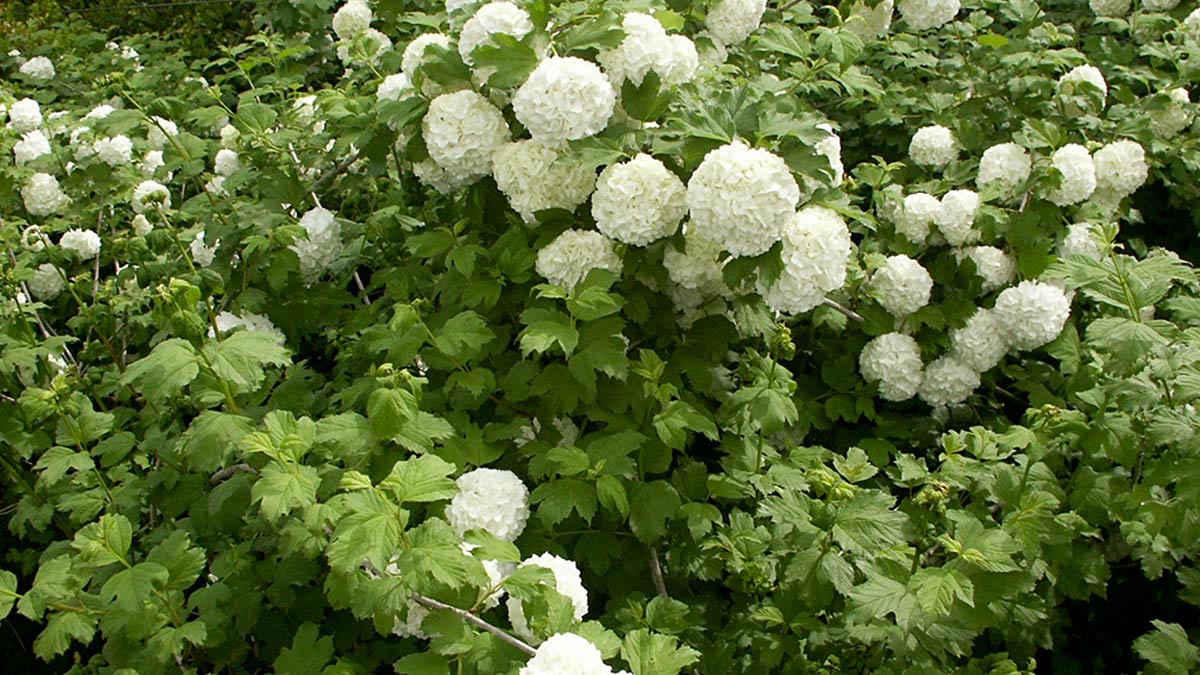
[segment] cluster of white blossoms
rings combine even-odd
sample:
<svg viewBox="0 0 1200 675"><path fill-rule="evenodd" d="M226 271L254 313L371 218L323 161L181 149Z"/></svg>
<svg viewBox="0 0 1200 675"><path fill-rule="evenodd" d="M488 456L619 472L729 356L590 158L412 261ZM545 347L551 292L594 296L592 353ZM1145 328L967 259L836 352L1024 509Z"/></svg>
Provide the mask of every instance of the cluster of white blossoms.
<svg viewBox="0 0 1200 675"><path fill-rule="evenodd" d="M101 138L94 141L92 148L95 158L111 167L123 166L131 163L133 155L133 143L129 138L123 135Z"/></svg>
<svg viewBox="0 0 1200 675"><path fill-rule="evenodd" d="M90 260L96 257L101 249L102 243L98 234L92 230L70 229L62 235L58 243L59 247L65 250L74 252L79 255L82 260Z"/></svg>
<svg viewBox="0 0 1200 675"><path fill-rule="evenodd" d="M1177 134L1187 127L1192 121L1192 116L1190 97L1188 90L1184 88L1175 88L1166 93L1170 101L1164 108L1148 111L1154 133L1160 137L1168 138Z"/></svg>
<svg viewBox="0 0 1200 675"><path fill-rule="evenodd" d="M959 151L959 146L951 130L941 125L932 125L924 127L916 132L911 139L909 149L909 156L915 164L928 169L941 169L957 158Z"/></svg>
<svg viewBox="0 0 1200 675"><path fill-rule="evenodd" d="M873 7L868 6L864 1L860 0L852 5L848 16L844 24L845 28L864 41L884 38L890 31L894 10L895 0L884 0Z"/></svg>
<svg viewBox="0 0 1200 675"><path fill-rule="evenodd" d="M587 276L592 269L603 269L619 273L622 268L622 261L615 251L612 241L599 232L570 229L565 231L538 252L535 262L535 271L551 283L561 286L570 291Z"/></svg>
<svg viewBox="0 0 1200 675"><path fill-rule="evenodd" d="M687 182L687 201L691 218L690 225L695 234L718 245L736 257L761 255L782 237L784 229L794 216L794 210L800 198L800 190L785 161L767 150L750 148L738 140L709 152Z"/></svg>
<svg viewBox="0 0 1200 675"><path fill-rule="evenodd" d="M1056 256L1063 258L1075 255L1080 255L1097 261L1103 257L1099 242L1094 232L1092 224L1085 222L1070 225L1066 236L1059 244L1056 250Z"/></svg>
<svg viewBox="0 0 1200 675"><path fill-rule="evenodd" d="M859 363L860 372L865 380L879 382L878 393L886 400L898 402L910 399L916 394L921 383L924 366L919 345L911 336L897 332L893 332L873 338L860 352Z"/></svg>
<svg viewBox="0 0 1200 675"><path fill-rule="evenodd" d="M541 61L512 97L513 113L534 139L552 142L570 141L594 135L605 128L615 109L616 96L608 79L596 64L574 57L551 57Z"/></svg>
<svg viewBox="0 0 1200 675"><path fill-rule="evenodd" d="M1009 285L1016 277L1017 270L1015 261L1006 253L1000 249L993 246L973 246L957 250L956 257L960 262L963 258L970 259L975 266L976 273L982 280L982 290L987 293Z"/></svg>
<svg viewBox="0 0 1200 675"><path fill-rule="evenodd" d="M14 158L18 165L22 165L52 153L52 149L48 138L39 128L24 134L21 140L14 144L13 148Z"/></svg>
<svg viewBox="0 0 1200 675"><path fill-rule="evenodd" d="M899 0L899 11L905 21L912 30L920 31L938 27L953 19L961 8L960 0Z"/></svg>
<svg viewBox="0 0 1200 675"><path fill-rule="evenodd" d="M147 133L147 140L148 144L152 150L162 150L170 138L178 135L178 127L173 121L157 116L152 116Z"/></svg>
<svg viewBox="0 0 1200 675"><path fill-rule="evenodd" d="M584 637L571 633L560 633L549 638L537 648L536 652L519 671L518 675L630 675L624 671L613 672L610 666L604 663L599 649Z"/></svg>
<svg viewBox="0 0 1200 675"><path fill-rule="evenodd" d="M1123 199L1132 194L1147 180L1148 172L1144 149L1136 141L1122 140L1104 146L1095 152L1093 159L1096 183L1093 201L1113 209Z"/></svg>
<svg viewBox="0 0 1200 675"><path fill-rule="evenodd" d="M960 403L966 400L980 384L980 373L953 355L944 355L926 366L918 392L919 397L931 406L940 406Z"/></svg>
<svg viewBox="0 0 1200 675"><path fill-rule="evenodd" d="M904 255L888 256L888 258L882 267L875 272L871 279L870 286L872 294L888 312L898 319L902 319L928 304L933 284L931 276L916 260Z"/></svg>
<svg viewBox="0 0 1200 675"><path fill-rule="evenodd" d="M24 98L13 103L8 109L8 127L15 132L21 134L40 128L43 122L43 117L38 102L32 99Z"/></svg>
<svg viewBox="0 0 1200 675"><path fill-rule="evenodd" d="M23 229L21 234L20 241L22 248L34 252L45 250L46 242L45 234L39 226L35 225L30 225Z"/></svg>
<svg viewBox="0 0 1200 675"><path fill-rule="evenodd" d="M493 175L499 188L507 197L511 206L528 223L535 222L535 212L552 208L559 208L571 211L587 200L596 185L595 171L589 166L569 159L559 160L559 153L549 145L532 139L503 144L493 154Z"/></svg>
<svg viewBox="0 0 1200 675"><path fill-rule="evenodd" d="M136 214L131 222L132 227L135 233L139 236L145 236L151 232L154 228L153 224L148 219L144 214Z"/></svg>
<svg viewBox="0 0 1200 675"><path fill-rule="evenodd" d="M571 601L573 608L573 616L576 621L581 621L588 611L588 593L583 585L579 570L574 562L549 553L545 553L531 556L520 563L519 567L537 566L550 570L554 575L556 591ZM508 613L514 632L528 640L535 640L525 614L523 604L518 598L510 597L507 602Z"/></svg>
<svg viewBox="0 0 1200 675"><path fill-rule="evenodd" d="M193 262L201 267L207 267L211 266L215 259L216 253L220 245L219 239L210 246L207 244L204 231L202 230L196 233L189 247Z"/></svg>
<svg viewBox="0 0 1200 675"><path fill-rule="evenodd" d="M479 8L464 25L458 37L458 50L463 62L469 65L473 64L472 52L478 47L486 43L491 36L500 34L507 35L519 40L531 32L534 27L530 15L512 2L502 0L489 3Z"/></svg>
<svg viewBox="0 0 1200 675"><path fill-rule="evenodd" d="M927 193L914 193L903 198L902 206L895 216L895 224L896 232L913 243L924 244L929 235L931 228L942 208L941 201Z"/></svg>
<svg viewBox="0 0 1200 675"><path fill-rule="evenodd" d="M1148 11L1168 11L1175 8L1179 4L1181 0L1142 0L1142 7Z"/></svg>
<svg viewBox="0 0 1200 675"><path fill-rule="evenodd" d="M402 72L387 76L380 84L377 89L376 96L378 101L397 101L408 94L412 87L410 76Z"/></svg>
<svg viewBox="0 0 1200 675"><path fill-rule="evenodd" d="M996 322L1004 331L1008 344L1019 350L1032 350L1041 347L1055 339L1061 331L1070 313L1070 304L1062 289L1046 283L1026 280L1016 286L1004 290L998 297L993 309Z"/></svg>
<svg viewBox="0 0 1200 675"><path fill-rule="evenodd" d="M973 227L975 216L981 202L978 194L972 190L958 189L946 193L940 200L939 208L933 220L939 231L951 246L960 246L978 240L979 234Z"/></svg>
<svg viewBox="0 0 1200 675"><path fill-rule="evenodd" d="M1200 6L1190 13L1181 23L1181 27L1185 36L1194 41L1200 41Z"/></svg>
<svg viewBox="0 0 1200 675"><path fill-rule="evenodd" d="M33 216L46 216L58 213L69 203L69 197L62 189L56 177L45 173L37 173L30 177L21 190L22 199L26 209Z"/></svg>
<svg viewBox="0 0 1200 675"><path fill-rule="evenodd" d="M223 148L217 152L214 161L214 172L220 176L228 177L242 168L240 157L236 151L227 148Z"/></svg>
<svg viewBox="0 0 1200 675"><path fill-rule="evenodd" d="M299 223L307 232L307 239L295 241L289 248L299 257L301 274L308 279L318 276L341 255L343 245L340 234L340 225L332 212L319 206L308 211L300 218Z"/></svg>
<svg viewBox="0 0 1200 675"><path fill-rule="evenodd" d="M332 17L332 27L336 35L343 40L350 40L364 33L368 30L373 19L372 10L365 0L347 0Z"/></svg>
<svg viewBox="0 0 1200 675"><path fill-rule="evenodd" d="M491 173L493 152L510 139L510 131L501 111L480 94L469 89L439 96L432 101L422 123L422 132L430 157L457 182L468 182Z"/></svg>
<svg viewBox="0 0 1200 675"><path fill-rule="evenodd" d="M680 287L705 295L722 294L727 289L723 279L723 264L718 260L721 250L720 246L693 234L688 234L685 239L685 246L683 252L669 247L664 252L663 263L671 280Z"/></svg>
<svg viewBox="0 0 1200 675"><path fill-rule="evenodd" d="M62 272L57 267L50 263L41 263L27 283L30 292L35 299L48 302L57 297L65 288L66 282Z"/></svg>
<svg viewBox="0 0 1200 675"><path fill-rule="evenodd" d="M445 516L460 537L473 528L486 530L502 541L511 542L516 540L524 530L529 515L528 500L529 492L523 482L512 471L480 468L464 474L455 480L459 490L445 510Z"/></svg>
<svg viewBox="0 0 1200 675"><path fill-rule="evenodd" d="M162 211L171 209L171 197L168 188L159 182L151 180L147 180L140 183L134 188L131 200L131 206L136 214L140 214L150 211Z"/></svg>
<svg viewBox="0 0 1200 675"><path fill-rule="evenodd" d="M981 190L992 185L1006 194L1012 194L1016 188L1027 180L1031 172L1032 162L1030 155L1024 148L1014 143L1008 142L989 147L983 154L980 161L976 182Z"/></svg>
<svg viewBox="0 0 1200 675"><path fill-rule="evenodd" d="M705 22L706 27L714 40L725 46L731 46L739 44L758 28L766 8L766 0L719 0L708 12Z"/></svg>
<svg viewBox="0 0 1200 675"><path fill-rule="evenodd" d="M598 53L597 60L603 67L614 87L618 90L627 79L640 87L647 73L654 71L664 85L669 86L681 84L691 80L699 66L699 57L694 44L687 36L677 35L669 36L661 23L653 17L643 13L631 12L624 15L622 25L625 37L618 47Z"/></svg>
<svg viewBox="0 0 1200 675"><path fill-rule="evenodd" d="M758 290L773 311L785 314L799 314L809 311L823 302L827 294L842 287L845 282L848 261L853 250L850 233L843 219L835 212L825 207L809 206L799 211L784 230L782 256L784 267L778 279L769 286L759 281Z"/></svg>
<svg viewBox="0 0 1200 675"><path fill-rule="evenodd" d="M1097 16L1110 17L1119 17L1127 15L1132 5L1132 0L1089 0L1089 7Z"/></svg>
<svg viewBox="0 0 1200 675"><path fill-rule="evenodd" d="M418 71L426 60L426 49L431 46L436 46L448 48L452 46L452 41L448 36L438 33L428 33L419 36L411 41L404 50L401 63L402 72L408 75L410 79L415 79ZM440 84L426 78L421 85L421 90L427 97L434 98L442 93L446 93Z"/></svg>
<svg viewBox="0 0 1200 675"><path fill-rule="evenodd" d="M1096 172L1093 159L1086 148L1077 144L1069 144L1055 151L1051 159L1051 165L1061 173L1061 184L1045 196L1048 200L1059 206L1066 206L1078 203L1088 199L1096 189Z"/></svg>
<svg viewBox="0 0 1200 675"><path fill-rule="evenodd" d="M674 234L688 211L686 189L682 181L660 161L642 152L629 161L611 165L600 174L592 200L591 210L599 231L612 239L636 246L644 246L654 241Z"/></svg>
<svg viewBox="0 0 1200 675"><path fill-rule="evenodd" d="M993 312L987 309L980 309L970 318L964 326L951 332L951 353L960 361L980 373L988 371L997 366L1007 353L1009 346L1005 338L1005 330L997 321Z"/></svg>
<svg viewBox="0 0 1200 675"><path fill-rule="evenodd" d="M55 68L52 62L49 58L42 56L36 56L25 62L20 68L20 72L28 77L33 81L37 83L43 83L52 80L56 74Z"/></svg>
<svg viewBox="0 0 1200 675"><path fill-rule="evenodd" d="M1057 84L1057 90L1060 97L1077 97L1087 93L1078 86L1084 82L1098 90L1100 109L1104 108L1108 89L1103 73L1096 67L1089 65L1082 65L1074 68L1060 78ZM1092 106L1081 108L1075 103L1069 103L1064 106L1064 111L1071 116L1078 116L1090 111Z"/></svg>
<svg viewBox="0 0 1200 675"><path fill-rule="evenodd" d="M286 341L286 337L283 332L279 330L267 316L247 311L243 311L240 315L226 311L222 311L215 318L216 329L224 334L239 328L249 331L254 331L266 334L273 338L277 343L283 345ZM209 337L215 337L215 329L209 328Z"/></svg>

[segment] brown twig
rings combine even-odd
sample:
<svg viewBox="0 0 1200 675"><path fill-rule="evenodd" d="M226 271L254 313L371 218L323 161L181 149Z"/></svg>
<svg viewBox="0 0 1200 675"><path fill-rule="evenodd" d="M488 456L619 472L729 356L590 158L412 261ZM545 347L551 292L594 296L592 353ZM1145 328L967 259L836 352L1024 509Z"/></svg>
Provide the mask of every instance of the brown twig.
<svg viewBox="0 0 1200 675"><path fill-rule="evenodd" d="M855 322L861 323L865 322L865 318L861 315L854 311L827 297L822 303L836 310Z"/></svg>
<svg viewBox="0 0 1200 675"><path fill-rule="evenodd" d="M343 172L360 158L361 153L355 153L338 164L317 179L309 189L310 193L314 193L323 184L331 180Z"/></svg>
<svg viewBox="0 0 1200 675"><path fill-rule="evenodd" d="M656 547L650 547L650 554L649 563L651 575L654 585L659 595L665 599L669 599L669 595L666 588L662 569Z"/></svg>
<svg viewBox="0 0 1200 675"><path fill-rule="evenodd" d="M253 474L258 474L257 470L245 463L239 463L220 470L214 473L210 478L211 484L217 484L226 480L239 472L245 472Z"/></svg>
<svg viewBox="0 0 1200 675"><path fill-rule="evenodd" d="M412 597L415 602L428 608L448 611L458 616L469 623L495 636L506 643L531 656L536 655L536 649L523 641L494 626L481 618L467 611L424 596L414 592Z"/></svg>

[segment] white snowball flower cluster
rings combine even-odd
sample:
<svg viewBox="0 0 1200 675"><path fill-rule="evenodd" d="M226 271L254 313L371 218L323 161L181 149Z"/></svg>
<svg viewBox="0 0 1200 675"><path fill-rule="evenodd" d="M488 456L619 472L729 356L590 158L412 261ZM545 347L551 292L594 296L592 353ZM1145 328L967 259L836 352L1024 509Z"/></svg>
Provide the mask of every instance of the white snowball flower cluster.
<svg viewBox="0 0 1200 675"><path fill-rule="evenodd" d="M384 54L392 50L393 44L390 38L382 32L373 28L368 28L365 32L356 37L354 41L342 41L337 48L337 54L340 61L347 65L360 61L364 54L373 65L378 65ZM364 49L373 50L365 54L354 48L355 41L370 41L361 43Z"/></svg>
<svg viewBox="0 0 1200 675"><path fill-rule="evenodd" d="M513 3L504 0L489 3L479 8L463 27L458 38L458 50L463 62L469 65L473 64L472 52L478 47L486 43L492 35L505 34L519 40L531 32L534 28L530 15Z"/></svg>
<svg viewBox="0 0 1200 675"><path fill-rule="evenodd" d="M833 174L832 186L838 186L844 181L844 165L841 157L842 145L840 136L835 132L832 126L826 123L821 123L816 126L829 134L813 147L816 154L826 157L829 161Z"/></svg>
<svg viewBox="0 0 1200 675"><path fill-rule="evenodd" d="M315 118L317 106L317 96L311 94L299 98L292 103L292 110L296 120L301 124L308 124L313 122Z"/></svg>
<svg viewBox="0 0 1200 675"><path fill-rule="evenodd" d="M587 639L572 633L561 633L550 637L538 647L536 652L519 671L518 675L614 675L612 669L603 662L600 650ZM623 671L619 671L616 675L629 675Z"/></svg>
<svg viewBox="0 0 1200 675"><path fill-rule="evenodd" d="M1150 110L1148 114L1151 120L1151 125L1155 134L1164 138L1168 138L1177 134L1188 126L1192 120L1192 113L1190 107L1190 96L1188 90L1184 88L1176 88L1167 92L1170 101L1166 107L1158 110Z"/></svg>
<svg viewBox="0 0 1200 675"><path fill-rule="evenodd" d="M1082 96L1085 92L1078 87L1082 83L1087 83L1099 90L1101 108L1105 103L1108 88L1102 72L1096 67L1089 65L1082 65L1074 68L1059 79L1057 86L1058 95L1066 97ZM1085 111L1080 108L1076 104L1072 103L1065 106L1064 111L1071 116L1081 116Z"/></svg>
<svg viewBox="0 0 1200 675"><path fill-rule="evenodd" d="M865 381L879 381L878 393L886 400L899 402L910 399L916 394L921 383L924 365L921 356L920 345L910 336L895 331L872 339L863 349L859 358L859 370Z"/></svg>
<svg viewBox="0 0 1200 675"><path fill-rule="evenodd" d="M616 98L609 80L596 64L574 57L550 57L539 64L513 96L512 105L514 114L535 139L552 142L575 140L596 134L605 128L615 108Z"/></svg>
<svg viewBox="0 0 1200 675"><path fill-rule="evenodd" d="M422 132L430 157L457 180L468 182L491 173L493 152L510 139L510 130L500 110L481 95L470 89L439 96L432 101L422 123Z"/></svg>
<svg viewBox="0 0 1200 675"><path fill-rule="evenodd" d="M1061 185L1045 196L1048 200L1060 206L1067 206L1089 199L1096 187L1096 172L1093 159L1085 147L1077 144L1069 144L1055 151L1051 159L1052 166L1062 174Z"/></svg>
<svg viewBox="0 0 1200 675"><path fill-rule="evenodd" d="M27 285L34 298L41 301L50 301L57 297L65 288L66 283L62 273L57 267L50 263L42 263L34 272Z"/></svg>
<svg viewBox="0 0 1200 675"><path fill-rule="evenodd" d="M1085 222L1069 225L1067 236L1059 244L1056 250L1057 257L1064 258L1075 255L1080 255L1095 260L1100 260L1103 256L1099 242L1094 232L1092 224Z"/></svg>
<svg viewBox="0 0 1200 675"><path fill-rule="evenodd" d="M139 236L145 236L154 229L153 224L148 220L144 214L136 214L131 222L132 227L135 233Z"/></svg>
<svg viewBox="0 0 1200 675"><path fill-rule="evenodd" d="M1200 40L1200 8L1197 8L1188 15L1181 24L1184 35L1191 40Z"/></svg>
<svg viewBox="0 0 1200 675"><path fill-rule="evenodd" d="M687 215L686 189L682 181L660 161L643 152L627 162L611 165L602 172L597 182L596 191L592 198L592 213L599 231L611 238L631 245L642 246L675 233L681 220Z"/></svg>
<svg viewBox="0 0 1200 675"><path fill-rule="evenodd" d="M853 249L849 231L843 219L834 211L824 207L810 206L800 210L784 230L782 256L784 268L778 279L768 287L760 281L757 288L772 311L788 314L799 314L809 311L823 302L826 294L844 286L848 261Z"/></svg>
<svg viewBox="0 0 1200 675"><path fill-rule="evenodd" d="M894 10L895 0L884 0L875 6L870 7L860 0L851 6L850 12L844 24L845 28L864 41L879 39L887 35L890 31Z"/></svg>
<svg viewBox="0 0 1200 675"><path fill-rule="evenodd" d="M364 33L368 30L373 19L372 10L365 0L348 0L334 15L332 21L332 27L339 39L350 40Z"/></svg>
<svg viewBox="0 0 1200 675"><path fill-rule="evenodd" d="M239 130L234 125L227 123L219 129L219 134L221 145L224 147L233 147L241 135Z"/></svg>
<svg viewBox="0 0 1200 675"><path fill-rule="evenodd" d="M1168 11L1175 8L1180 2L1180 0L1142 0L1142 4L1143 8L1149 11Z"/></svg>
<svg viewBox="0 0 1200 675"><path fill-rule="evenodd" d="M735 257L761 255L782 237L784 229L794 216L794 210L800 198L800 190L784 160L766 150L750 148L738 140L709 152L692 175L687 185L687 199L693 231L700 237L718 244Z"/></svg>
<svg viewBox="0 0 1200 675"><path fill-rule="evenodd" d="M380 84L377 90L376 96L378 101L397 101L404 97L412 88L411 80L408 75L402 72L387 76Z"/></svg>
<svg viewBox="0 0 1200 675"><path fill-rule="evenodd" d="M43 56L37 56L26 61L20 68L20 72L28 77L33 81L37 83L44 83L54 78L56 73L55 68L51 60Z"/></svg>
<svg viewBox="0 0 1200 675"><path fill-rule="evenodd" d="M931 227L942 208L941 203L937 198L927 193L915 193L904 197L901 208L895 219L896 232L913 243L923 244L929 235Z"/></svg>
<svg viewBox="0 0 1200 675"><path fill-rule="evenodd" d="M758 27L766 7L766 0L721 0L709 10L706 19L706 27L714 39L725 46L733 46L741 43Z"/></svg>
<svg viewBox="0 0 1200 675"><path fill-rule="evenodd" d="M900 0L899 11L910 28L915 31L920 31L938 27L952 20L957 14L961 7L960 0Z"/></svg>
<svg viewBox="0 0 1200 675"><path fill-rule="evenodd" d="M918 393L919 397L931 406L953 405L965 401L980 384L980 377L977 371L954 356L946 355L935 360L926 367Z"/></svg>
<svg viewBox="0 0 1200 675"><path fill-rule="evenodd" d="M508 198L510 204L528 224L535 222L535 212L552 208L559 208L571 211L587 200L595 186L596 180L594 169L581 163L567 159L558 161L559 153L547 144L531 139L503 144L493 153L493 175L499 188Z"/></svg>
<svg viewBox="0 0 1200 675"><path fill-rule="evenodd" d="M52 150L47 136L39 129L24 133L21 141L16 142L13 147L14 159L19 166L50 154Z"/></svg>
<svg viewBox="0 0 1200 675"><path fill-rule="evenodd" d="M428 33L419 36L412 40L406 47L403 53L401 64L402 71L410 77L416 79L418 71L426 60L426 49L431 46L452 47L451 37L438 33ZM425 96L433 98L445 92L441 84L425 78L421 85L421 91Z"/></svg>
<svg viewBox="0 0 1200 675"><path fill-rule="evenodd" d="M975 265L976 273L983 281L982 288L984 292L990 292L1008 285L1016 278L1016 263L1007 253L993 246L975 246L962 249L955 253L960 262L964 257L970 259Z"/></svg>
<svg viewBox="0 0 1200 675"><path fill-rule="evenodd" d="M32 99L24 98L13 103L9 108L8 112L9 118L8 127L17 133L22 134L40 128L43 122L43 117L38 102Z"/></svg>
<svg viewBox="0 0 1200 675"><path fill-rule="evenodd" d="M895 318L901 319L923 307L929 302L933 281L929 274L919 262L905 255L889 256L881 268L874 273L871 282L871 289L874 296Z"/></svg>
<svg viewBox="0 0 1200 675"><path fill-rule="evenodd" d="M1132 4L1132 0L1089 0L1089 7L1097 16L1110 17L1116 17L1125 16L1129 11Z"/></svg>
<svg viewBox="0 0 1200 675"><path fill-rule="evenodd" d="M613 242L599 232L571 229L565 231L538 252L535 263L535 271L550 282L563 287L570 291L587 276L590 271L597 268L619 273L622 268L622 261L613 248Z"/></svg>
<svg viewBox="0 0 1200 675"><path fill-rule="evenodd" d="M133 145L131 140L122 134L117 136L101 138L93 142L92 149L95 157L102 162L112 167L123 166L132 162L133 152Z"/></svg>
<svg viewBox="0 0 1200 675"><path fill-rule="evenodd" d="M53 176L45 173L35 173L26 183L21 190L22 199L26 209L31 215L40 216L52 215L61 211L69 201L67 194L62 190L57 179Z"/></svg>
<svg viewBox="0 0 1200 675"><path fill-rule="evenodd" d="M150 210L169 210L171 206L171 197L168 188L162 184L152 180L145 180L135 187L132 194L131 205L135 213L140 214Z"/></svg>
<svg viewBox="0 0 1200 675"><path fill-rule="evenodd" d="M528 501L529 491L523 482L512 471L480 468L464 474L456 479L459 490L445 510L445 516L460 537L473 528L486 530L502 541L511 542L516 540L524 530L529 514Z"/></svg>
<svg viewBox="0 0 1200 675"><path fill-rule="evenodd" d="M288 248L296 253L300 261L300 270L302 275L309 279L317 276L340 256L343 246L340 235L340 226L332 212L319 206L308 211L300 218L299 223L307 232L307 239L296 241Z"/></svg>
<svg viewBox="0 0 1200 675"><path fill-rule="evenodd" d="M998 323L993 312L987 309L980 309L970 318L964 326L951 332L951 354L962 363L982 374L998 365L1008 351L1004 327Z"/></svg>
<svg viewBox="0 0 1200 675"><path fill-rule="evenodd" d="M1062 289L1046 283L1027 280L1002 292L997 299L993 311L998 324L1004 328L1008 344L1019 350L1036 349L1054 340L1060 333L1070 313L1070 305Z"/></svg>
<svg viewBox="0 0 1200 675"><path fill-rule="evenodd" d="M59 241L60 248L77 253L82 260L90 260L96 257L101 249L102 242L98 234L92 230L70 229L62 235Z"/></svg>
<svg viewBox="0 0 1200 675"><path fill-rule="evenodd" d="M1028 178L1031 172L1032 162L1030 155L1024 148L1014 143L1009 142L991 146L982 154L976 181L980 189L990 186L995 186L1005 193L1011 193Z"/></svg>
<svg viewBox="0 0 1200 675"><path fill-rule="evenodd" d="M574 617L576 621L581 621L588 611L588 593L582 582L580 572L574 562L549 553L532 556L520 563L519 567L538 566L549 570L554 574L556 591L571 601L574 609ZM507 602L510 621L516 633L529 640L533 637L526 618L522 602L516 598L510 597Z"/></svg>
<svg viewBox="0 0 1200 675"><path fill-rule="evenodd" d="M98 120L106 118L113 112L116 110L113 106L106 104L101 104L96 106L84 116L83 121Z"/></svg>
<svg viewBox="0 0 1200 675"><path fill-rule="evenodd" d="M215 317L216 328L220 330L223 335L238 328L242 328L248 331L255 331L267 334L274 339L277 343L283 345L286 341L286 337L283 332L279 330L267 316L247 311L244 311L239 315L224 310ZM215 337L215 329L209 328L209 337Z"/></svg>
<svg viewBox="0 0 1200 675"><path fill-rule="evenodd" d="M942 125L933 125L924 127L916 132L911 139L909 149L909 155L913 162L925 168L932 169L940 169L957 158L959 152L959 148L952 131Z"/></svg>
<svg viewBox="0 0 1200 675"><path fill-rule="evenodd" d="M35 252L44 250L45 246L45 235L40 227L36 225L30 225L23 229L21 234L20 241L22 247L27 250Z"/></svg>
<svg viewBox="0 0 1200 675"><path fill-rule="evenodd" d="M140 172L147 177L153 177L159 168L165 165L163 151L159 150L151 150L146 153L139 167ZM170 175L168 173L168 181Z"/></svg>
<svg viewBox="0 0 1200 675"><path fill-rule="evenodd" d="M432 187L442 194L447 195L457 191L472 183L477 177L469 174L456 174L446 170L431 159L428 158L413 165L413 174L424 184Z"/></svg>
<svg viewBox="0 0 1200 675"><path fill-rule="evenodd" d="M663 263L672 281L680 287L706 295L720 294L727 290L723 277L723 265L718 259L722 248L717 244L705 240L693 234L688 234L685 239L685 246L682 252L668 246L664 253Z"/></svg>
<svg viewBox="0 0 1200 675"><path fill-rule="evenodd" d="M934 223L950 246L960 246L978 240L979 233L973 229L975 215L980 205L980 198L976 192L958 188L947 193L940 199L940 207L934 218Z"/></svg>
<svg viewBox="0 0 1200 675"><path fill-rule="evenodd" d="M178 135L178 126L170 120L157 116L152 116L147 135L147 141L152 150L162 150L169 137L174 137Z"/></svg>
<svg viewBox="0 0 1200 675"><path fill-rule="evenodd" d="M1144 150L1139 143L1129 140L1123 140L1108 144L1096 151L1093 158L1095 172L1096 188L1092 198L1102 203L1114 206L1122 199L1132 194L1147 180L1148 172Z"/></svg>
<svg viewBox="0 0 1200 675"><path fill-rule="evenodd" d="M237 152L228 148L224 148L218 151L214 159L214 171L217 175L228 177L242 168L241 162Z"/></svg>
<svg viewBox="0 0 1200 675"><path fill-rule="evenodd" d="M220 244L219 239L210 246L206 242L204 230L200 230L194 237L190 245L190 252L194 263L205 268L211 266L215 259L216 253Z"/></svg>
<svg viewBox="0 0 1200 675"><path fill-rule="evenodd" d="M631 11L623 16L622 28L626 35L619 47L599 53L597 57L615 88L619 89L626 79L640 86L648 72L654 71L664 85L670 86L681 84L691 80L699 65L699 58L694 44L688 37L679 35L669 36L660 22L651 16Z"/></svg>

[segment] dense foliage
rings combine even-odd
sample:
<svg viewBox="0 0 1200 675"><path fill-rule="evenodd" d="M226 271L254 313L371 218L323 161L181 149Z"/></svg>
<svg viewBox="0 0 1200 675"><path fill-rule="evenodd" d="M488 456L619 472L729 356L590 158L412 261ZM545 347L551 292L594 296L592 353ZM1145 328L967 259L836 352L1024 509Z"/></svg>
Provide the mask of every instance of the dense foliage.
<svg viewBox="0 0 1200 675"><path fill-rule="evenodd" d="M1110 672L1186 673L1200 666L1200 435L1200 282L1191 264L1200 214L1200 137L1189 88L1200 72L1200 8L1172 0L937 0L620 2L281 0L257 4L257 34L206 59L150 34L112 36L73 24L1 52L0 221L5 260L0 283L0 455L6 523L0 613L48 671L82 673L575 673Z"/></svg>

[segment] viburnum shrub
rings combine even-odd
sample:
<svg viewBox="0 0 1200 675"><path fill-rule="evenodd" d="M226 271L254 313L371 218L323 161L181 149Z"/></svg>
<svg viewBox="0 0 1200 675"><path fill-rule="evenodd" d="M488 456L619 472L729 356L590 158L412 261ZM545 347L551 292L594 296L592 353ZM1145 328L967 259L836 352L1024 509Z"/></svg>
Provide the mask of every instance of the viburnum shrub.
<svg viewBox="0 0 1200 675"><path fill-rule="evenodd" d="M1194 605L1200 604L1200 417L1200 280L1189 262L1159 244L1189 241L1200 213L1200 144L1189 87L1200 73L1200 10L1190 1L923 0L640 2L278 0L257 4L261 32L204 60L150 35L112 42L73 23L0 50L0 233L5 243L0 310L0 454L5 474L0 612L51 670L78 673L485 674L1022 673L1048 667L1091 672L1078 647L1114 640L1074 623L1129 583L1145 591L1115 645L1163 673L1200 667Z"/></svg>

